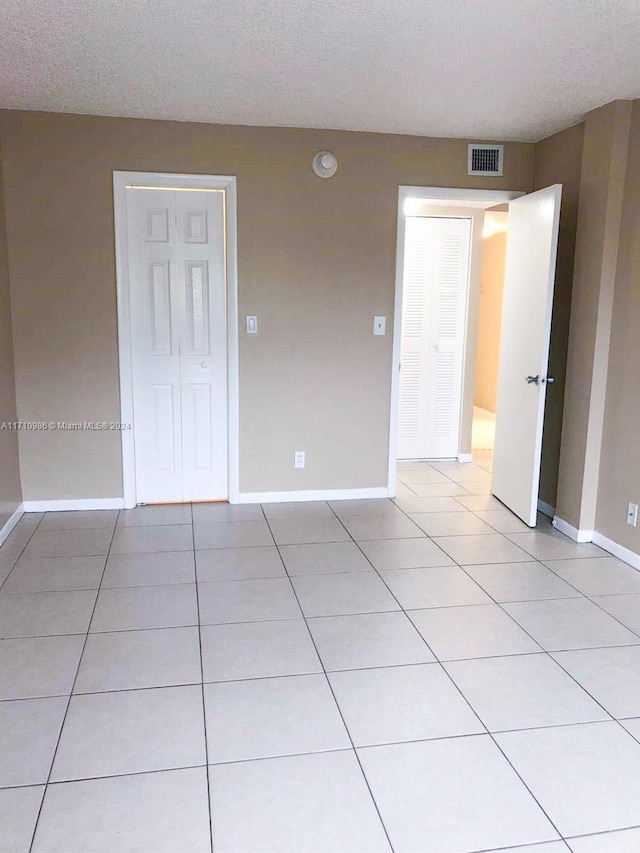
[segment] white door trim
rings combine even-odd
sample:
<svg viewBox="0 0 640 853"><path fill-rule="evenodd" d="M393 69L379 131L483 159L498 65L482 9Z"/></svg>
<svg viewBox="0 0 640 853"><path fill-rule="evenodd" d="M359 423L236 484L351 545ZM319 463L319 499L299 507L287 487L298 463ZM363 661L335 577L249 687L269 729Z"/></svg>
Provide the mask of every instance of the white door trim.
<svg viewBox="0 0 640 853"><path fill-rule="evenodd" d="M228 464L229 479L228 498L230 503L237 503L239 490L239 393L237 305L238 296L237 259L236 178L231 176L192 175L163 173L114 171L113 176L117 295L118 337L120 388L120 421L125 424L133 424L133 390L129 291L126 190L128 186L155 188L178 187L182 189L203 189L225 190L225 215L227 314ZM121 434L122 447L123 503L125 508L133 508L136 504L134 429L122 429Z"/></svg>
<svg viewBox="0 0 640 853"><path fill-rule="evenodd" d="M409 197L425 201L440 200L476 202L488 201L498 204L510 201L525 194L521 192L438 187L423 187L400 185L398 191L396 266L392 352L392 364L390 406L388 463L388 496L395 496L396 487L398 424L399 390L399 378L401 347L405 222L404 204ZM464 367L463 369L463 388L464 386Z"/></svg>

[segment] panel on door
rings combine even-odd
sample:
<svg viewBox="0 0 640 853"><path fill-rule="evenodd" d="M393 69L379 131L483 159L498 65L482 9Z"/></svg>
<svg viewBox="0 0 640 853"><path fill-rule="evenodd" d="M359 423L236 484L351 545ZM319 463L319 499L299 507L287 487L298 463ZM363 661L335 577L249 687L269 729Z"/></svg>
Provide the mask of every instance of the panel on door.
<svg viewBox="0 0 640 853"><path fill-rule="evenodd" d="M212 191L144 190L127 189L132 357L134 400L134 432L136 467L136 501L142 503L227 499L227 393L224 193Z"/></svg>
<svg viewBox="0 0 640 853"><path fill-rule="evenodd" d="M182 501L182 447L180 397L180 358L175 239L174 193L170 191L128 189L127 194L131 328L134 410L134 431L137 501L141 503Z"/></svg>
<svg viewBox="0 0 640 853"><path fill-rule="evenodd" d="M548 381L547 374L560 209L562 186L554 185L510 202L504 288L492 487L492 493L531 527L536 523L545 400Z"/></svg>
<svg viewBox="0 0 640 853"><path fill-rule="evenodd" d="M226 312L223 193L203 192L176 193L178 275L180 296L181 388L183 436L183 484L185 500L227 499L227 475Z"/></svg>
<svg viewBox="0 0 640 853"><path fill-rule="evenodd" d="M405 231L401 365L399 392L398 453L400 459L453 457L458 455L463 362L469 271L471 220L467 218L441 217L407 217Z"/></svg>

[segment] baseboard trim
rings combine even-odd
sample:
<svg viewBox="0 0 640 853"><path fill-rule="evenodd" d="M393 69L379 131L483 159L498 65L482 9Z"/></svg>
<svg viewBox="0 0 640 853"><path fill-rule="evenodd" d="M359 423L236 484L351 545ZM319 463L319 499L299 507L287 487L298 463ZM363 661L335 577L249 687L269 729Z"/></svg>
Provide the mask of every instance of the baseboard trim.
<svg viewBox="0 0 640 853"><path fill-rule="evenodd" d="M0 545L2 545L8 537L22 516L25 511L23 503L20 503L0 530Z"/></svg>
<svg viewBox="0 0 640 853"><path fill-rule="evenodd" d="M640 554L636 553L603 535L595 531L593 535L593 543L634 568L640 571Z"/></svg>
<svg viewBox="0 0 640 853"><path fill-rule="evenodd" d="M65 511L88 510L101 510L122 509L124 506L124 499L121 497L117 498L70 499L30 501L24 501L23 506L25 512L48 512Z"/></svg>
<svg viewBox="0 0 640 853"><path fill-rule="evenodd" d="M386 486L355 489L313 490L301 491L284 491L239 493L234 502L239 504L250 503L304 502L311 501L331 501L361 499L388 498L393 496Z"/></svg>
<svg viewBox="0 0 640 853"><path fill-rule="evenodd" d="M458 453L457 461L460 463L472 463L473 459L472 453Z"/></svg>
<svg viewBox="0 0 640 853"><path fill-rule="evenodd" d="M575 528L575 527L557 516L554 515L552 525L558 530L566 535L574 541L578 543L588 543L593 541L594 534L594 530L584 530Z"/></svg>
<svg viewBox="0 0 640 853"><path fill-rule="evenodd" d="M548 517L554 520L556 510L557 509L544 501L538 500L537 508L539 512Z"/></svg>

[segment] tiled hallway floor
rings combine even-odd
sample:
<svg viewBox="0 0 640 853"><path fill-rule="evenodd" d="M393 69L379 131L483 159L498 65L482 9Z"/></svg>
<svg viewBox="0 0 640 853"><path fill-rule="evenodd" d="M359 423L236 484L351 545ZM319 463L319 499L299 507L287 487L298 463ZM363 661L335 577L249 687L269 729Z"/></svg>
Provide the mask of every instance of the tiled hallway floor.
<svg viewBox="0 0 640 853"><path fill-rule="evenodd" d="M543 522L533 533L488 495L490 458L481 456L474 465L402 465L397 499L268 506L195 505L25 516L0 551L0 851L10 853L204 853L283 853L467 853L494 850L540 853L627 853L640 851L640 573L591 545L576 545Z"/></svg>

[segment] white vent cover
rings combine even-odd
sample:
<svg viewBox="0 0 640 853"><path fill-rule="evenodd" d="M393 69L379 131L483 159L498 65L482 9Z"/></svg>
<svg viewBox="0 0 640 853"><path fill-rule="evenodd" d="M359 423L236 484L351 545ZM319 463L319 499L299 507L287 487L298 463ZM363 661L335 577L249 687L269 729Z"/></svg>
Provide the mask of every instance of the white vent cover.
<svg viewBox="0 0 640 853"><path fill-rule="evenodd" d="M503 176L503 145L470 144L468 147L468 175Z"/></svg>

